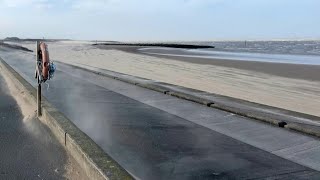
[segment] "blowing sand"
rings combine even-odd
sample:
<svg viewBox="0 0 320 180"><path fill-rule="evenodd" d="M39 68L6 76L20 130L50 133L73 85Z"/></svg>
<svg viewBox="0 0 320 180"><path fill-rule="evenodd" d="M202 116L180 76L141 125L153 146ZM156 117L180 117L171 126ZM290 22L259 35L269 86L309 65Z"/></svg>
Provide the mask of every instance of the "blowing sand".
<svg viewBox="0 0 320 180"><path fill-rule="evenodd" d="M66 153L66 157L65 162L61 162L63 166L62 167L58 166L53 169L49 169L51 173L52 170L58 179L61 170L63 173L63 177L66 179L74 179L83 180L88 178L78 163L69 153L64 151L61 146L55 138L52 133L47 131L47 130L37 118L36 108L36 104L32 104L26 99L28 98L24 91L15 85L10 77L10 75L4 72L0 66L0 76L3 77L5 85L0 83L0 85L6 86L7 90L5 93L13 97L17 104L22 115L23 128L22 129L29 133L27 134L32 136L36 146L40 147L40 149L45 148L50 148L55 147L52 149L45 149L45 154L46 158L50 157L61 160L65 157L58 156L62 154L56 152L60 150ZM32 154L28 153L28 150L32 149L34 144L28 144L28 147L25 147L24 151L28 156L32 156ZM36 147L37 159L41 159L41 155ZM31 158L29 157L24 157L23 162ZM35 166L37 165L31 164L35 162L29 162L31 167ZM40 169L39 173L44 171L44 169ZM21 133L17 129L15 133ZM46 161L46 163L52 163L51 159L50 162ZM4 147L9 149L11 146L9 147ZM23 163L21 160L19 163ZM37 176L40 178L40 174ZM20 137L21 139L25 137ZM24 135L20 134L22 136ZM61 149L58 148L61 147Z"/></svg>
<svg viewBox="0 0 320 180"><path fill-rule="evenodd" d="M145 78L205 91L237 98L281 108L313 115L320 116L320 82L276 76L242 69L205 64L198 64L163 58L137 54L111 49L107 50L99 49L82 42L57 42L53 43L49 43L49 50L51 59L80 66L89 66L101 68ZM24 46L34 50L34 43L32 44L22 44Z"/></svg>
<svg viewBox="0 0 320 180"><path fill-rule="evenodd" d="M30 104L26 99L27 98L24 91L23 91L16 87L12 81L11 79L10 81L9 75L4 73L5 72L1 72L0 75L2 75L8 88L8 94L12 95L15 99L18 105L23 116L23 122L27 125L28 125L28 121L34 119L36 116L36 106ZM1 70L1 66L0 68Z"/></svg>

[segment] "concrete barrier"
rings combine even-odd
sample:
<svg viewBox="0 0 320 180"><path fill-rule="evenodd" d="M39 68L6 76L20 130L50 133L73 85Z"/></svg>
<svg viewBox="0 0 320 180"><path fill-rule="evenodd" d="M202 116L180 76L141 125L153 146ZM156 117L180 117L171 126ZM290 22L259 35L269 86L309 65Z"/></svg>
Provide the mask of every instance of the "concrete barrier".
<svg viewBox="0 0 320 180"><path fill-rule="evenodd" d="M42 123L49 127L49 128L57 138L59 142L63 145L68 153L78 162L80 166L90 179L134 179L132 176L107 154L90 138L72 123L72 121L67 118L49 103L46 98L42 96L42 116L38 118ZM36 106L36 89L16 72L13 68L8 65L5 61L0 58L0 73L3 75L8 77L19 91L23 91L26 97L30 104Z"/></svg>
<svg viewBox="0 0 320 180"><path fill-rule="evenodd" d="M76 68L85 70L100 75L118 80L152 90L156 91L179 98L198 103L209 107L218 109L229 112L255 120L257 120L280 127L285 122L284 128L296 131L305 134L320 137L320 117L310 115L265 105L234 98L216 94L188 88L147 79L116 72L107 70L101 70L101 71L89 69L65 63L59 62L59 63L68 65ZM310 125L313 123L319 125Z"/></svg>

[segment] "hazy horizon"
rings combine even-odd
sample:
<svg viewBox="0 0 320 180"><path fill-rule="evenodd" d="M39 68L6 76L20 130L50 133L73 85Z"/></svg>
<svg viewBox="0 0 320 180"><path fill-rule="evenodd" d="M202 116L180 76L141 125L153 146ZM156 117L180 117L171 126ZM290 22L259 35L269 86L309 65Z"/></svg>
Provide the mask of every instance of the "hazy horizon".
<svg viewBox="0 0 320 180"><path fill-rule="evenodd" d="M246 42L265 41L320 41L320 38L308 38L302 39L304 38L298 39L300 38L292 39L281 38L277 39L223 39L203 40L130 40L132 41L126 40L110 40L98 39L100 40L94 39L77 39L61 38L57 37L59 38L45 38L43 39L52 40L61 40L80 41L88 41L107 42L132 42L243 42L248 41ZM30 37L24 37L10 36L8 37L0 38L0 40L4 40L6 38L18 38L22 40L29 39L42 39L44 38Z"/></svg>
<svg viewBox="0 0 320 180"><path fill-rule="evenodd" d="M61 1L45 0L0 0L0 39L7 37L59 39L90 40L117 41L222 41L297 40L320 40L320 26L318 22L320 1L314 0L307 0L303 1L293 0L240 0L236 1L228 0L124 0L65 0Z"/></svg>

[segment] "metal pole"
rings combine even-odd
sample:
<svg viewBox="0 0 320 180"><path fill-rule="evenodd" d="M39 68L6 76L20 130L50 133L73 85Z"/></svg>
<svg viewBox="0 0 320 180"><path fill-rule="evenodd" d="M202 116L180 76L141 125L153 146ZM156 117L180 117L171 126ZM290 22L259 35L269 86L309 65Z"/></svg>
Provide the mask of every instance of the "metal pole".
<svg viewBox="0 0 320 180"><path fill-rule="evenodd" d="M41 82L39 81L39 77L40 75L38 71L38 80L37 95L37 112L38 116L41 116L42 115L41 110ZM36 46L36 66L38 67L36 67L39 72L38 66L39 56L38 51L39 53L39 41L37 41L36 44L37 48Z"/></svg>
<svg viewBox="0 0 320 180"><path fill-rule="evenodd" d="M38 112L38 116L41 116L42 115L41 110L41 85L39 82L37 90L37 107L38 111L36 112Z"/></svg>

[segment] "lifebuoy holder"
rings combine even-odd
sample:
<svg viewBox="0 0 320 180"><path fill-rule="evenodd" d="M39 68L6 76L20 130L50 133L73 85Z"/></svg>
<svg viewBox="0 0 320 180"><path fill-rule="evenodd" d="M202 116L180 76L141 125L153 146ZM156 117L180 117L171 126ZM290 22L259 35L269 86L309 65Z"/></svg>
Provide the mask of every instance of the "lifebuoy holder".
<svg viewBox="0 0 320 180"><path fill-rule="evenodd" d="M38 83L37 94L38 112L38 116L41 116L41 83L43 83L52 78L56 69L54 64L51 62L50 61L48 47L46 43L37 41L36 46L36 60L35 79L36 77Z"/></svg>

